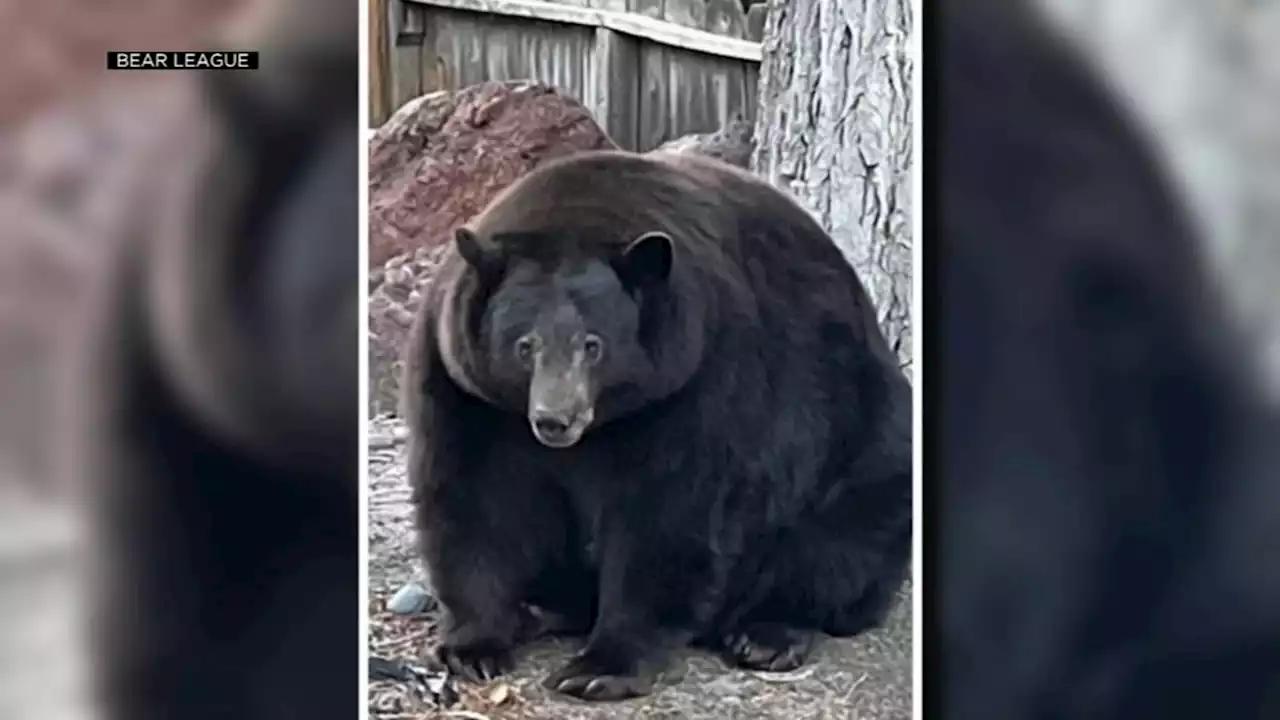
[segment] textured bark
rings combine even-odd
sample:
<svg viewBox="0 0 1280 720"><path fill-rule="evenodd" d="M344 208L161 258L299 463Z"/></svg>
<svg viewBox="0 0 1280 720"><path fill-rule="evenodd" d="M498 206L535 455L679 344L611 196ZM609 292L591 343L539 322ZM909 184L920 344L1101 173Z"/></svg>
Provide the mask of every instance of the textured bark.
<svg viewBox="0 0 1280 720"><path fill-rule="evenodd" d="M770 0L764 34L764 57L760 80L760 108L757 118L754 171L796 195L830 233L862 279L875 302L885 334L905 364L912 359L911 299L912 295L911 176L913 166L911 104L913 61L908 52L913 13L909 0Z"/></svg>

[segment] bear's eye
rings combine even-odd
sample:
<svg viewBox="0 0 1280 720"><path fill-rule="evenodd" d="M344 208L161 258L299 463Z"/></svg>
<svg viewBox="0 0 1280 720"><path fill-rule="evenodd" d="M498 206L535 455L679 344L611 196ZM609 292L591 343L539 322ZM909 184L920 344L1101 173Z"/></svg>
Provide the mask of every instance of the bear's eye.
<svg viewBox="0 0 1280 720"><path fill-rule="evenodd" d="M515 343L515 352L518 359L522 362L528 362L532 357L534 349L534 344L532 338L526 337L522 337Z"/></svg>
<svg viewBox="0 0 1280 720"><path fill-rule="evenodd" d="M601 358L604 349L602 340L597 336L593 335L589 335L584 341L583 349L586 360L592 363L596 362Z"/></svg>

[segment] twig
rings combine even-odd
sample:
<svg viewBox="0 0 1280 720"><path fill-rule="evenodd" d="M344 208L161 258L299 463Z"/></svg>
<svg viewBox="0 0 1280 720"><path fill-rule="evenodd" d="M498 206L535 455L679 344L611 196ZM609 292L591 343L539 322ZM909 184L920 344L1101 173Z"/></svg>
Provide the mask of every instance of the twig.
<svg viewBox="0 0 1280 720"><path fill-rule="evenodd" d="M378 650L384 650L388 648L395 647L413 642L427 637L429 633L428 629L424 629L401 636L373 643L373 647Z"/></svg>
<svg viewBox="0 0 1280 720"><path fill-rule="evenodd" d="M788 673L753 672L752 675L765 682L779 684L793 682L807 678L815 672L815 667L811 665L798 670Z"/></svg>
<svg viewBox="0 0 1280 720"><path fill-rule="evenodd" d="M446 717L464 718L468 720L492 720L487 716L477 712L466 710L449 710L442 713Z"/></svg>
<svg viewBox="0 0 1280 720"><path fill-rule="evenodd" d="M868 674L864 672L858 679L853 682L851 686L842 698L842 702L847 702L859 685L868 678Z"/></svg>

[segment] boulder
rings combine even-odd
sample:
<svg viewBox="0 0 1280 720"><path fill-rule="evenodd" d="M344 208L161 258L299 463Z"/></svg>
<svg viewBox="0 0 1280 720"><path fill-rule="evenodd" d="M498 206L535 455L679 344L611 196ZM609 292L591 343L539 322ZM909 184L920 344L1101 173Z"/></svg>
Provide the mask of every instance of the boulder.
<svg viewBox="0 0 1280 720"><path fill-rule="evenodd" d="M751 157L755 149L754 136L754 124L740 111L731 116L721 128L713 132L689 134L664 143L650 152L691 153L706 155L744 169L749 169Z"/></svg>
<svg viewBox="0 0 1280 720"><path fill-rule="evenodd" d="M455 228L481 211L496 194L542 162L583 150L613 148L615 144L580 103L549 86L522 81L481 83L461 90L431 93L403 105L370 139L370 267L381 266L393 257L444 242Z"/></svg>
<svg viewBox="0 0 1280 720"><path fill-rule="evenodd" d="M424 295L444 251L444 246L422 248L396 257L371 272L368 304L369 320L369 370L370 374L369 409L372 415L398 412L403 348Z"/></svg>

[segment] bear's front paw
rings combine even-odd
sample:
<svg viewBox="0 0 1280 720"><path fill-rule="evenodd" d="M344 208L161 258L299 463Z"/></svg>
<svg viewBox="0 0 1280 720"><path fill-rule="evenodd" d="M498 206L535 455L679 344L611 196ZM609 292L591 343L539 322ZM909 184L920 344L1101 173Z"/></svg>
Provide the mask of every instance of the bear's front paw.
<svg viewBox="0 0 1280 720"><path fill-rule="evenodd" d="M549 689L585 700L598 701L615 701L644 696L653 691L653 679L649 673L641 671L640 663L619 654L598 652L588 648L544 681L544 685Z"/></svg>
<svg viewBox="0 0 1280 720"><path fill-rule="evenodd" d="M507 643L489 638L468 638L447 636L434 651L435 658L452 673L472 682L485 682L508 672L515 666L511 646Z"/></svg>

